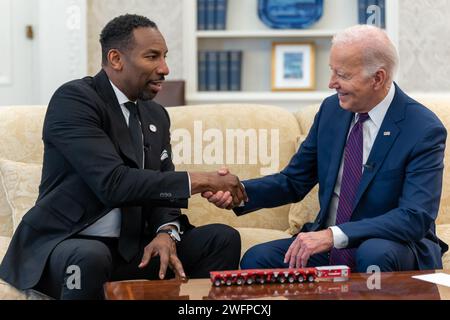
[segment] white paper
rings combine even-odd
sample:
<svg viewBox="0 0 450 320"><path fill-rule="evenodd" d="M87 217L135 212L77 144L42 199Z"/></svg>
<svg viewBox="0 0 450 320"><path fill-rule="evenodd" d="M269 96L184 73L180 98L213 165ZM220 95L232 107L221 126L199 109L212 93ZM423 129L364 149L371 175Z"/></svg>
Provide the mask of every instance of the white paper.
<svg viewBox="0 0 450 320"><path fill-rule="evenodd" d="M450 276L449 274L441 273L435 273L431 274L421 275L416 276L412 276L412 278L413 278L441 285L445 286L450 287Z"/></svg>

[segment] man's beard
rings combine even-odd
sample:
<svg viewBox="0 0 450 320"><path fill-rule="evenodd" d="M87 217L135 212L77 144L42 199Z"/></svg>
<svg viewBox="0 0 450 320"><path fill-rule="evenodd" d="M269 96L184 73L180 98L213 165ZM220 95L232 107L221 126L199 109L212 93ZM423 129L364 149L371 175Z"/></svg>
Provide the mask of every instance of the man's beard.
<svg viewBox="0 0 450 320"><path fill-rule="evenodd" d="M153 100L156 95L156 94L144 90L138 93L138 99L143 100L141 101L146 101Z"/></svg>

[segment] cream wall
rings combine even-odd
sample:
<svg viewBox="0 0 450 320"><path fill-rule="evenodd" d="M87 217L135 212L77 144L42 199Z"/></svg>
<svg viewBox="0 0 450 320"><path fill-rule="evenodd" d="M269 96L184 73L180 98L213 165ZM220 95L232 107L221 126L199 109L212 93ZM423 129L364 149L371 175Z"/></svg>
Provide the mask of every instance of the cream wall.
<svg viewBox="0 0 450 320"><path fill-rule="evenodd" d="M399 81L403 89L407 91L421 91L425 92L442 91L450 91L450 43L447 39L450 32L450 23L448 19L450 15L450 0L399 0L399 51L401 64L400 66ZM155 21L166 38L169 49L168 63L171 70L170 79L182 78L183 71L182 40L182 11L181 0L88 0L88 37L89 73L94 74L100 67L100 47L98 43L98 36L102 27L112 18L123 13L136 13L144 15Z"/></svg>

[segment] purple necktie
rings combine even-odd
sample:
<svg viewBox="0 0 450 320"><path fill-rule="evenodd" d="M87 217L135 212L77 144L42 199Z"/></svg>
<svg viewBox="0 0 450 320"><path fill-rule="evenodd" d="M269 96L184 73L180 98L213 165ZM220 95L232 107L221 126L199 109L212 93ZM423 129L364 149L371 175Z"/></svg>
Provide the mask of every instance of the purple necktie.
<svg viewBox="0 0 450 320"><path fill-rule="evenodd" d="M362 174L363 158L363 124L370 116L366 113L360 113L358 120L350 132L345 148L343 173L342 178L339 200L336 216L336 227L350 220L355 199ZM350 266L351 270L355 270L355 258L354 254L356 249L337 249L333 247L330 253L330 265L345 265Z"/></svg>

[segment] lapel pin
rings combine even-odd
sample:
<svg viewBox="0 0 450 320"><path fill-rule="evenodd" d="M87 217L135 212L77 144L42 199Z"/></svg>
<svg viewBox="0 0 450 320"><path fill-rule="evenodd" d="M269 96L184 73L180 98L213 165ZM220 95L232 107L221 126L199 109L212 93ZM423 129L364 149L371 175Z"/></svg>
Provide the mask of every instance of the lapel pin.
<svg viewBox="0 0 450 320"><path fill-rule="evenodd" d="M391 134L391 132L390 131L386 131L385 133L384 131L384 136L390 136Z"/></svg>
<svg viewBox="0 0 450 320"><path fill-rule="evenodd" d="M156 132L157 130L156 126L152 124L151 125L150 123L149 128L151 132Z"/></svg>

